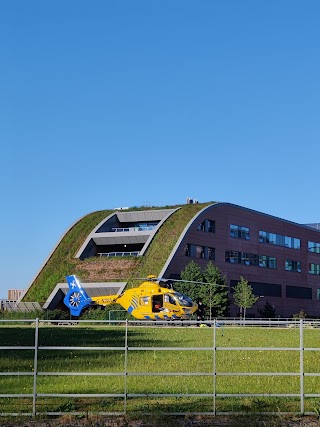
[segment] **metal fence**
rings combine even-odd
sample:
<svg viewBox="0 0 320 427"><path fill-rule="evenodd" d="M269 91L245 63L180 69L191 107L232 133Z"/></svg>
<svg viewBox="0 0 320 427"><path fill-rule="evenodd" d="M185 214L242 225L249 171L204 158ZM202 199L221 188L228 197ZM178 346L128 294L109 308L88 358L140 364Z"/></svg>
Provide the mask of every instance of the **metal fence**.
<svg viewBox="0 0 320 427"><path fill-rule="evenodd" d="M246 398L261 399L265 398L292 399L298 402L299 409L295 411L264 411L269 414L282 413L316 414L316 411L306 411L305 403L308 398L320 399L320 393L307 393L305 382L307 377L315 378L320 376L319 357L320 346L306 347L304 342L306 331L311 329L320 334L320 321L312 320L239 320L213 320L200 324L196 321L172 322L157 322L118 320L98 321L63 321L63 325L57 321L35 320L0 320L0 344L6 342L1 337L2 333L14 325L24 328L32 326L34 334L34 342L30 345L0 345L1 354L9 352L17 358L27 350L31 351L30 370L9 371L9 368L0 372L0 384L10 377L13 385L24 377L32 377L32 391L27 393L22 390L18 393L0 393L0 399L10 402L16 399L29 399L32 403L30 411L1 411L3 415L22 415L35 416L40 414L57 415L64 413L63 408L56 412L40 405L43 398L121 399L121 409L114 411L93 411L100 414L124 415L131 412L128 403L131 399L191 398L190 405L187 410L168 412L160 404L156 407L158 412L174 415L196 414L207 415L218 415L233 412L230 408L224 411L217 409L217 399ZM192 351L192 355L202 351L210 355L212 361L210 371L202 372L143 371L143 365L141 372L131 372L128 366L128 355L137 352L150 352L154 354L160 351L182 353ZM123 355L117 371L101 372L84 371L52 372L39 370L39 361L44 353L49 351L54 352L117 352ZM71 336L74 330L86 325L107 328L121 327L119 334L123 332L123 344L115 346L86 346L43 345L40 334L41 328L50 326L55 331L64 327ZM222 372L219 366L218 356L226 357L229 352L279 352L279 358L288 353L298 361L299 369L287 372L239 371ZM161 346L157 345L131 346L129 330L134 327L139 335L139 328L193 328L204 325L207 336L209 332L211 342L209 346ZM246 328L259 327L263 336L265 328L279 328L285 330L293 329L296 334L296 345L283 347L265 346L229 346L224 342L224 346L217 346L217 340L230 328ZM297 392L273 393L227 393L217 387L218 377L253 377L290 377L298 379L299 384ZM128 379L132 377L140 378L141 382L150 376L167 378L174 377L179 381L186 381L192 377L211 378L212 388L206 392L175 392L167 391L156 393L131 390ZM44 377L81 376L92 377L89 393L39 392L39 378ZM99 393L92 391L96 376L105 377L117 376L123 378L123 388L121 392ZM315 367L319 372L307 372L305 368L305 355L311 351L316 360ZM210 409L193 410L192 399L206 399ZM84 412L71 409L66 413L79 414ZM196 329L201 344L202 329Z"/></svg>

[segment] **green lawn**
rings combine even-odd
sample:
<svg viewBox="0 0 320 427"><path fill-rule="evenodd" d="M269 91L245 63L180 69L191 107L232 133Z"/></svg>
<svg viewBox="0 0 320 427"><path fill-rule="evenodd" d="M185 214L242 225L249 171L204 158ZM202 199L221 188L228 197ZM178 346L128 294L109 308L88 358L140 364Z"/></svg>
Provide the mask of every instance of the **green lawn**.
<svg viewBox="0 0 320 427"><path fill-rule="evenodd" d="M125 353L125 326L86 326L80 324L73 327L39 326L38 374L36 380L38 394L58 393L89 394L117 394L121 396L91 397L37 397L37 411L90 411L120 412L124 410L124 393L127 392L126 411L212 412L214 400L217 412L235 411L300 412L299 398L291 397L246 396L242 397L220 397L213 394L300 394L300 377L292 374L299 373L301 360L299 351L287 350L262 350L260 347L273 347L299 348L299 328L231 327L217 328L215 336L217 351L213 353L214 337L214 328L178 327L129 327L127 341L129 350ZM18 376L0 376L0 393L33 393L33 378L34 350L0 350L0 372L20 372ZM8 325L0 327L1 346L33 346L35 333L34 327ZM0 412L31 412L32 398L0 398ZM320 373L320 351L304 351L304 373ZM304 329L304 348L319 348L320 329ZM320 376L304 376L305 394L318 393L320 389ZM44 350L44 346L93 347L115 347L117 350L77 350L72 348L67 350ZM319 409L319 398L307 398L304 411L313 412ZM248 373L287 373L287 376L276 376L220 375L227 373ZM199 395L187 397L170 396L181 393ZM57 373L84 373L87 375L57 375ZM130 396L139 393L149 393L148 397ZM255 350L241 349L246 347L259 347ZM169 396L150 396L164 393ZM215 365L217 375L213 375ZM163 373L168 375L150 375Z"/></svg>

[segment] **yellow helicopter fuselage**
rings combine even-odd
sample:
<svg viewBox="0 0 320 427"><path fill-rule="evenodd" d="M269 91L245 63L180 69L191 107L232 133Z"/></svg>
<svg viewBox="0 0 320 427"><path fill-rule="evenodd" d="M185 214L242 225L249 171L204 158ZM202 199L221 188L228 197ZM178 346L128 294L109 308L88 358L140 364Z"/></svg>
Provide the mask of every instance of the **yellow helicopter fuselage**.
<svg viewBox="0 0 320 427"><path fill-rule="evenodd" d="M138 287L127 290L120 295L116 295L92 297L92 301L97 305L104 306L115 303L119 304L130 314L137 319L142 320L165 320L188 319L197 309L197 304L193 302L190 298L173 290L161 286L157 283L150 281L145 281Z"/></svg>

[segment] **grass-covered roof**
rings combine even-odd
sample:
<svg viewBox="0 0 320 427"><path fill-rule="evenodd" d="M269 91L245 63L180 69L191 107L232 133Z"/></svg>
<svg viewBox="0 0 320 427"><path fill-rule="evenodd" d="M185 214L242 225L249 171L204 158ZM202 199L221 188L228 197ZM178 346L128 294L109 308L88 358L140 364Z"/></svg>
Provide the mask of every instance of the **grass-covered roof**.
<svg viewBox="0 0 320 427"><path fill-rule="evenodd" d="M129 208L129 210L169 209L180 208L168 218L153 239L144 256L140 257L113 258L97 257L87 259L82 261L74 257L91 231L105 218L115 211L111 210L104 210L91 213L81 219L69 229L49 258L25 294L23 301L32 301L45 302L58 282L65 282L65 275L76 274L84 281L104 282L116 278L121 278L127 280L131 277L145 277L150 274L158 275L168 258L176 242L187 224L199 211L214 202L207 203L189 204L178 206ZM133 286L129 279L128 286Z"/></svg>

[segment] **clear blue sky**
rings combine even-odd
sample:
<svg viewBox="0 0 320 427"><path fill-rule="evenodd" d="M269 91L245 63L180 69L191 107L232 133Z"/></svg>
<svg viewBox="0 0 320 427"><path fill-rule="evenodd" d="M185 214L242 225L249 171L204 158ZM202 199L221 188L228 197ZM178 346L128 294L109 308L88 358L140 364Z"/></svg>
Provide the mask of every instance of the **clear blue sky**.
<svg viewBox="0 0 320 427"><path fill-rule="evenodd" d="M1 250L0 298L7 298L7 288L27 288L61 236L77 219L93 211L123 206L183 204L189 195L203 202L214 200L234 203L299 223L320 222L319 178L320 124L320 2L316 0L192 0L0 0L0 163L1 205L0 216Z"/></svg>

